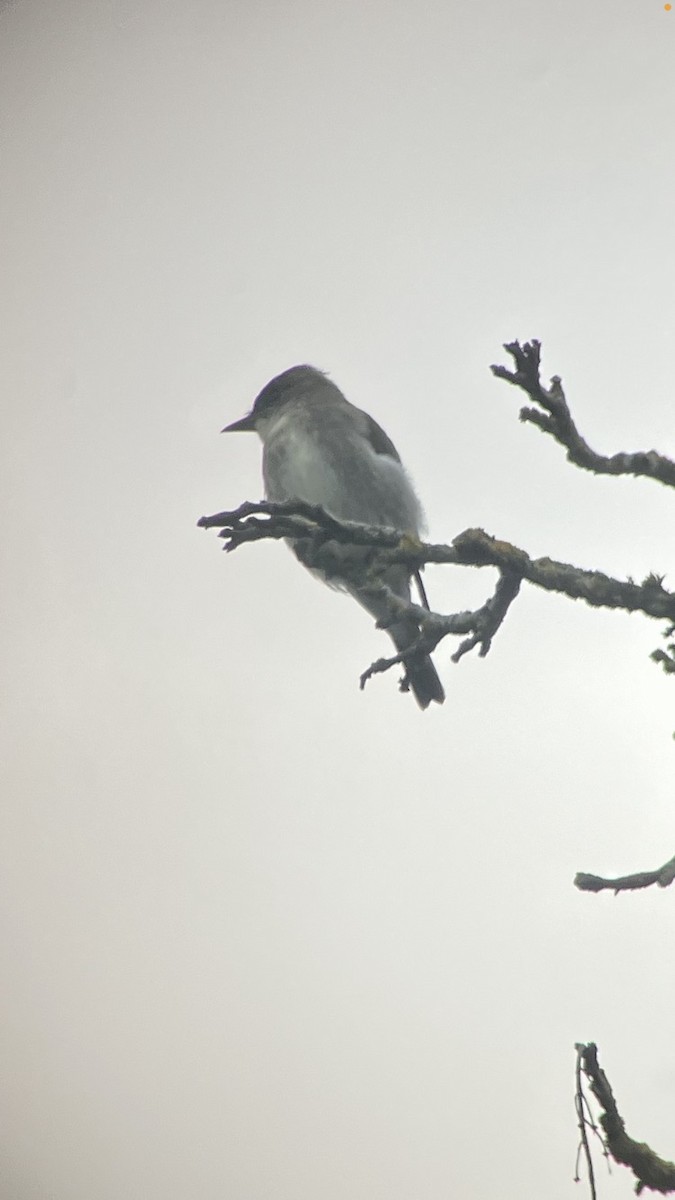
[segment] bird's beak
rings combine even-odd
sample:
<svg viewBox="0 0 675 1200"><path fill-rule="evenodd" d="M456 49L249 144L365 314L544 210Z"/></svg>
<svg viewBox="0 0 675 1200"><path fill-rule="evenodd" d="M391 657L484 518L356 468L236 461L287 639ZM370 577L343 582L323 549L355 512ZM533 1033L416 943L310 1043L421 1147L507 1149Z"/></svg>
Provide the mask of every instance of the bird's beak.
<svg viewBox="0 0 675 1200"><path fill-rule="evenodd" d="M221 432L250 431L255 431L256 427L254 418L252 412L242 418L230 424L222 429Z"/></svg>

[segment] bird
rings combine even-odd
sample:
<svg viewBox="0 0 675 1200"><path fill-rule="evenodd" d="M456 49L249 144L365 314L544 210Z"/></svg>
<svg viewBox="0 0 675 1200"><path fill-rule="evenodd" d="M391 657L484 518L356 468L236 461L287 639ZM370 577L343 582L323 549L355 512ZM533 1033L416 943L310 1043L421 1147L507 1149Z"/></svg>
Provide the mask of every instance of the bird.
<svg viewBox="0 0 675 1200"><path fill-rule="evenodd" d="M321 506L332 518L393 529L419 537L425 523L422 507L393 442L372 416L350 403L325 372L306 364L291 367L269 381L258 394L248 414L226 426L221 432L256 432L264 445L262 468L266 499L273 502L299 501ZM323 576L326 582L350 593L374 618L383 622L399 653L403 654L419 636L419 624L411 616L392 622L385 600L365 593L352 583ZM419 652L404 659L405 674L401 689L412 691L420 708L426 709L432 701L442 705L446 695L430 656ZM410 601L411 570L404 564L395 564L382 575L385 583L401 600Z"/></svg>

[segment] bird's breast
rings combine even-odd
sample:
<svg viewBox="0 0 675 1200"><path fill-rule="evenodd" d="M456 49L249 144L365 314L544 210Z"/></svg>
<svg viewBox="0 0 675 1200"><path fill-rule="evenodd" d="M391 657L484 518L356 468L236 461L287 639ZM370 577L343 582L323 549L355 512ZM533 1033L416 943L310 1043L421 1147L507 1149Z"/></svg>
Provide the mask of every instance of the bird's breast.
<svg viewBox="0 0 675 1200"><path fill-rule="evenodd" d="M263 472L266 494L270 500L279 501L298 499L328 507L330 501L335 499L336 485L330 462L322 452L316 440L308 433L291 426L286 428L281 425L266 441L263 454Z"/></svg>
<svg viewBox="0 0 675 1200"><path fill-rule="evenodd" d="M319 505L336 518L414 532L420 528L421 511L412 486L400 462L384 454L378 454L364 438L351 439L340 430L322 429L290 420L279 420L274 427L266 432L263 456L263 474L267 498L278 502L296 499Z"/></svg>

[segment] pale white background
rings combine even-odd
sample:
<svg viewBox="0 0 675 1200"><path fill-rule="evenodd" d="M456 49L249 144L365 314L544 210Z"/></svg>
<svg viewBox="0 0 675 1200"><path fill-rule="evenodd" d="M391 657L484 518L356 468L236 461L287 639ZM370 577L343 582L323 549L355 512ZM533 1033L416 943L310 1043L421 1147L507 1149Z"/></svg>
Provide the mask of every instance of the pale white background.
<svg viewBox="0 0 675 1200"><path fill-rule="evenodd" d="M0 7L3 473L3 815L2 1200L425 1200L587 1196L574 1181L573 1042L595 1038L632 1134L675 1157L673 891L592 897L573 890L577 869L614 873L655 866L673 853L674 689L647 655L662 639L658 624L524 590L487 659L450 664L451 643L436 655L449 699L423 715L389 676L358 692L358 673L388 645L356 605L315 583L280 545L264 544L222 556L216 536L194 527L199 515L261 496L260 449L255 437L218 437L272 375L300 360L317 364L388 429L416 481L437 541L477 524L530 550L634 578L673 568L673 494L646 481L596 479L568 465L560 448L516 420L521 397L488 373L504 339L541 337L547 373L561 372L582 431L599 450L675 448L673 424L675 16L656 0L481 3L317 0L15 0ZM432 602L451 612L488 594L492 572L429 571ZM601 1197L630 1197L632 1177L597 1160Z"/></svg>

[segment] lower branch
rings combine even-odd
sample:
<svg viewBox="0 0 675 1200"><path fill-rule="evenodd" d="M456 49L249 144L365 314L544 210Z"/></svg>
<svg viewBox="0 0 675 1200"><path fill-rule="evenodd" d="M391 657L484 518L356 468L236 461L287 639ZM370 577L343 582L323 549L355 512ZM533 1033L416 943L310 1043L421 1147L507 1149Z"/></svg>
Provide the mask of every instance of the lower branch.
<svg viewBox="0 0 675 1200"><path fill-rule="evenodd" d="M638 1143L626 1133L625 1124L619 1113L611 1087L605 1073L599 1066L597 1055L597 1046L593 1043L577 1046L577 1053L593 1094L602 1110L599 1119L607 1149L616 1162L630 1168L638 1181L635 1189L638 1195L646 1188L663 1194L675 1191L675 1163L662 1159L645 1143Z"/></svg>

